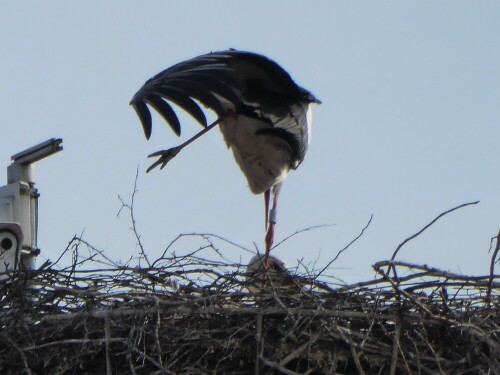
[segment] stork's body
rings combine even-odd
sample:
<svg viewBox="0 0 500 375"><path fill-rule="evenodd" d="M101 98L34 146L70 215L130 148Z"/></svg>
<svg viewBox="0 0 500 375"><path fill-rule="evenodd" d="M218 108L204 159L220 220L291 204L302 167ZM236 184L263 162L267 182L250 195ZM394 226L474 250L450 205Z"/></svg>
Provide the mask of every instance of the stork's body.
<svg viewBox="0 0 500 375"><path fill-rule="evenodd" d="M274 62L263 56L248 52L230 50L207 54L177 64L153 77L140 89L131 102L140 118L147 138L151 135L151 117L147 103L161 114L177 135L180 135L180 124L175 113L168 102L175 103L189 113L206 128L200 133L180 146L150 155L161 157L147 171L161 164L161 169L183 148L218 124L227 146L232 149L236 161L247 179L251 191L255 194L264 193L266 209L266 260L273 243L278 194L282 183L291 169L296 169L305 157L310 137L310 127L309 104L320 103L311 93L295 84L287 72ZM193 99L216 112L218 119L208 127L203 111ZM273 192L273 203L270 209L270 196Z"/></svg>
<svg viewBox="0 0 500 375"><path fill-rule="evenodd" d="M276 137L267 137L255 135L258 131L271 128L269 124L263 121L242 115L230 116L220 124L220 128L227 146L232 149L234 157L240 168L246 177L251 191L255 194L260 194L265 192L274 186L284 181L291 167L291 154L289 145L283 139Z"/></svg>

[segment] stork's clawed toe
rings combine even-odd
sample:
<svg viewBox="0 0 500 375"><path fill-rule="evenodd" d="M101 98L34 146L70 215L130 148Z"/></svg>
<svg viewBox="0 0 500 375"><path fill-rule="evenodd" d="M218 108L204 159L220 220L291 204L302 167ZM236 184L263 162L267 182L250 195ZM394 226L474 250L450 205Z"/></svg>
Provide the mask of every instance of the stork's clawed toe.
<svg viewBox="0 0 500 375"><path fill-rule="evenodd" d="M150 171L160 165L160 169L163 169L168 163L171 160L179 153L180 149L179 147L174 147L167 150L162 150L149 155L148 157L151 158L155 157L159 157L159 159L155 162L148 168L146 172L150 172Z"/></svg>

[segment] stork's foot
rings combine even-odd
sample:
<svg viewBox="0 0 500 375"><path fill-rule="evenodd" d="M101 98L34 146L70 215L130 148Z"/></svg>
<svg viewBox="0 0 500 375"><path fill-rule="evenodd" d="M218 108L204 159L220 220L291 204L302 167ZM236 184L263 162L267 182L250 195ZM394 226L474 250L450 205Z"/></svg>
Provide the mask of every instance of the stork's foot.
<svg viewBox="0 0 500 375"><path fill-rule="evenodd" d="M155 162L148 168L146 172L150 172L150 171L160 165L160 169L163 169L171 159L172 159L179 153L182 148L180 147L174 147L167 150L165 150L159 151L149 155L148 157L150 158L155 157L159 157L159 159Z"/></svg>

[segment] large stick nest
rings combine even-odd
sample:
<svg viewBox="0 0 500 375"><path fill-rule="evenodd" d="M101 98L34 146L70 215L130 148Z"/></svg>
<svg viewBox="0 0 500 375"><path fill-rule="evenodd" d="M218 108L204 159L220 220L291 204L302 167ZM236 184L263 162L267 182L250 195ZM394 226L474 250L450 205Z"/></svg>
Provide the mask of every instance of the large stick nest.
<svg viewBox="0 0 500 375"><path fill-rule="evenodd" d="M226 260L213 240L220 240L227 246L239 246L220 237L206 234L181 235L170 244L159 259L150 262L136 231L132 205L127 205L141 254L123 265L116 262L76 235L56 263L45 262L37 271L20 271L0 276L0 374L13 374L324 374L500 374L500 277L493 272L500 250L500 233L491 240L491 259L489 273L484 276L465 276L424 266L394 260L402 246L420 234L441 217L472 202L442 213L421 230L401 243L389 260L376 263L373 267L376 276L371 280L350 285L339 283L327 275L330 265L361 236L370 223L325 267L319 270L301 264L294 270L253 268ZM188 255L176 256L171 247L185 236L198 238L203 244Z"/></svg>
<svg viewBox="0 0 500 375"><path fill-rule="evenodd" d="M467 277L423 266L394 261L379 262L373 266L378 277L370 281L341 286L319 281L317 273L292 272L281 279L256 273L249 276L242 265L204 260L195 253L181 257L161 258L147 266L137 267L110 265L109 259L76 236L67 248L74 254L70 267L60 269L48 264L37 271L18 273L1 283L0 318L0 373L5 374L103 373L114 374L244 374L297 373L380 374L391 373L428 374L482 374L500 373L500 284L496 275ZM83 245L91 250L88 256L78 255Z"/></svg>

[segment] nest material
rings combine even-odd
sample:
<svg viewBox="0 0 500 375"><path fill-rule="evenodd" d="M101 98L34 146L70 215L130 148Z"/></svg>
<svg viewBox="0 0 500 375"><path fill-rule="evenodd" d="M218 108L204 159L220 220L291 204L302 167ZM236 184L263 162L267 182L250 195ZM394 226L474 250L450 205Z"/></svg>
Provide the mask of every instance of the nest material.
<svg viewBox="0 0 500 375"><path fill-rule="evenodd" d="M287 275L294 282L285 286L260 274L247 275L242 265L208 261L193 254L184 257L162 258L145 267L111 266L102 267L96 257L104 254L94 252L87 258L75 257L70 267L62 269L46 265L39 271L19 273L1 283L0 314L0 373L5 374L216 374L435 374L500 374L500 284L497 276L467 277L422 266L393 261L378 262L374 267L377 276L374 280L341 286L319 281L312 271ZM82 241L76 237L70 245L75 255Z"/></svg>

